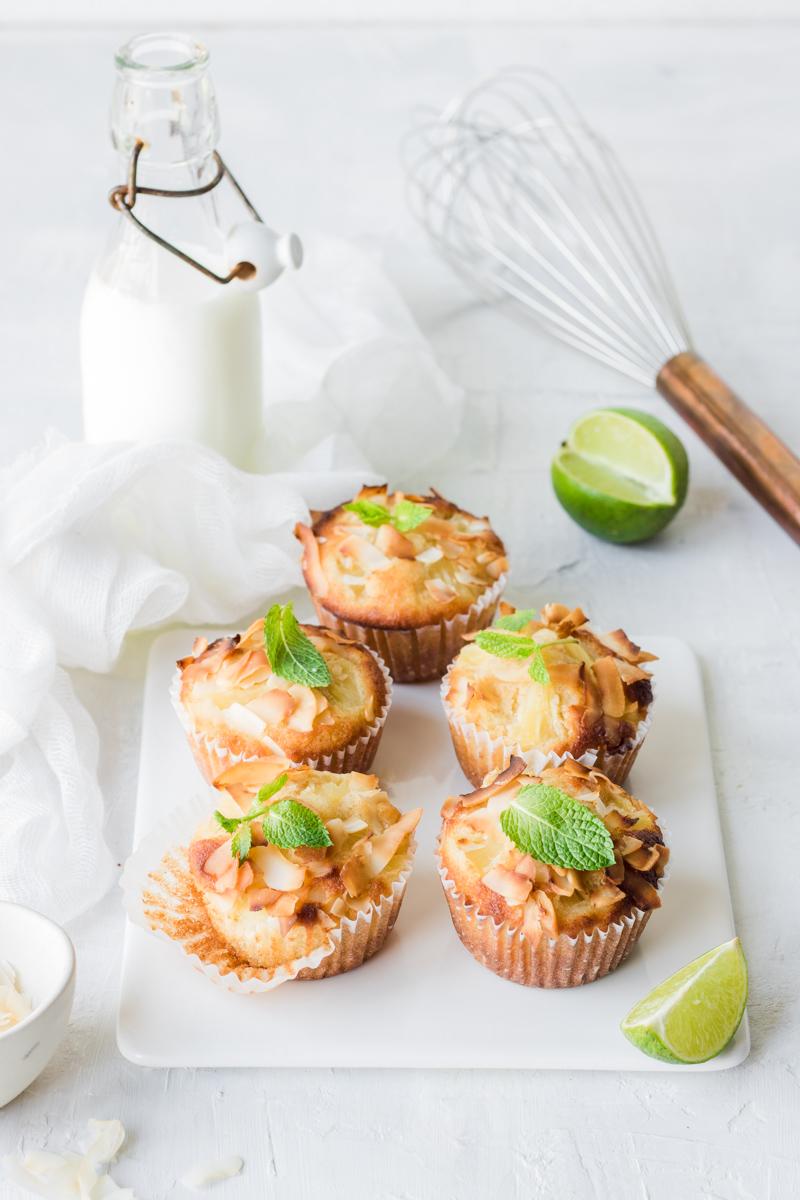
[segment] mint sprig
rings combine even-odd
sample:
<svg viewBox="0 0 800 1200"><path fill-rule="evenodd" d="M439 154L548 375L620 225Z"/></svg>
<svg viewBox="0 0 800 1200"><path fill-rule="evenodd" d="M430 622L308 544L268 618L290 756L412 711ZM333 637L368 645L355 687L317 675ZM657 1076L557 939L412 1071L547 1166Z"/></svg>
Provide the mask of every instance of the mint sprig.
<svg viewBox="0 0 800 1200"><path fill-rule="evenodd" d="M528 624L536 618L536 612L533 608L532 609L519 610L501 617L493 624L493 628L498 629L503 629L515 632L519 632Z"/></svg>
<svg viewBox="0 0 800 1200"><path fill-rule="evenodd" d="M322 848L332 845L332 840L323 822L317 814L301 803L288 797L271 805L262 823L262 829L266 840L281 849L292 849L300 846Z"/></svg>
<svg viewBox="0 0 800 1200"><path fill-rule="evenodd" d="M393 510L371 500L358 500L346 503L343 507L345 511L354 513L363 523L374 528L389 523L399 532L404 533L414 530L428 518L433 510L433 506L414 502L407 499L400 499L394 506Z"/></svg>
<svg viewBox="0 0 800 1200"><path fill-rule="evenodd" d="M214 815L219 825L227 832L233 834L230 853L241 862L246 859L252 846L252 821L261 820L264 840L282 849L292 849L300 846L326 847L332 844L328 831L318 815L304 805L288 797L270 804L271 799L286 785L288 776L283 774L260 789L248 812L243 817L229 817L216 810Z"/></svg>
<svg viewBox="0 0 800 1200"><path fill-rule="evenodd" d="M312 687L324 687L331 683L331 674L324 658L300 627L294 615L292 605L288 603L284 605L276 604L271 607L264 620L264 638L267 655L273 672L286 681Z"/></svg>
<svg viewBox="0 0 800 1200"><path fill-rule="evenodd" d="M390 518L391 522L399 532L404 533L414 530L430 516L434 509L431 505L421 504L405 499L396 502Z"/></svg>
<svg viewBox="0 0 800 1200"><path fill-rule="evenodd" d="M389 522L390 518L389 510L384 506L376 502L368 500L357 500L343 504L344 510L355 514L361 522L373 527L378 527Z"/></svg>
<svg viewBox="0 0 800 1200"><path fill-rule="evenodd" d="M614 865L615 859L613 841L603 822L581 803L559 788L543 784L529 784L521 787L510 806L500 813L501 829L520 850L541 862L564 868L595 870Z"/></svg>
<svg viewBox="0 0 800 1200"><path fill-rule="evenodd" d="M521 636L512 632L499 629L495 627L480 631L475 638L476 644L483 650L495 656L503 658L530 659L528 674L536 683L545 684L550 683L550 675L542 653L542 646L531 637Z"/></svg>

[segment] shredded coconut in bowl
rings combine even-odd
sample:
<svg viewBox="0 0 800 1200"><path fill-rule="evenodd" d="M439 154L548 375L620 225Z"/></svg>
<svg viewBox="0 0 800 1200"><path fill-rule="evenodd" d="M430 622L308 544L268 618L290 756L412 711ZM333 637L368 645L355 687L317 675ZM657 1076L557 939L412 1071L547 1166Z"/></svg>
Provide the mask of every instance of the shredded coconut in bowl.
<svg viewBox="0 0 800 1200"><path fill-rule="evenodd" d="M11 964L4 960L0 960L0 1034L12 1028L31 1013L32 1005L31 998L22 991L15 971Z"/></svg>

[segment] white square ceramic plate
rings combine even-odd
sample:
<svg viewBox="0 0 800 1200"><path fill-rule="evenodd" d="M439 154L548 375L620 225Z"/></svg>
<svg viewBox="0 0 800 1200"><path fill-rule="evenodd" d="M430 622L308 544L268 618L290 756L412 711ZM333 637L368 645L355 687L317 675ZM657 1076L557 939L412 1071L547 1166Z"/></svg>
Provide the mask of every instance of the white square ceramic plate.
<svg viewBox="0 0 800 1200"><path fill-rule="evenodd" d="M617 1028L625 1013L657 983L701 953L732 937L734 928L715 793L701 678L693 652L679 640L645 637L642 643L660 656L655 671L658 692L653 725L628 784L661 818L673 853L662 909L655 913L630 959L611 975L591 985L567 990L531 990L495 977L471 958L452 928L432 855L444 797L468 789L452 752L436 684L398 686L374 769L401 810L424 805L415 865L399 920L383 951L360 970L327 980L290 983L260 997L231 995L194 970L181 951L127 924L118 1025L118 1045L125 1057L142 1065L168 1067L459 1067L648 1070L719 1070L740 1064L750 1050L747 1017L726 1052L706 1065L685 1068L656 1063L629 1045ZM192 643L191 631L165 633L153 644L147 677L135 834L136 844L169 805L205 790L167 696L175 662ZM281 1036L265 1036L265 1016Z"/></svg>

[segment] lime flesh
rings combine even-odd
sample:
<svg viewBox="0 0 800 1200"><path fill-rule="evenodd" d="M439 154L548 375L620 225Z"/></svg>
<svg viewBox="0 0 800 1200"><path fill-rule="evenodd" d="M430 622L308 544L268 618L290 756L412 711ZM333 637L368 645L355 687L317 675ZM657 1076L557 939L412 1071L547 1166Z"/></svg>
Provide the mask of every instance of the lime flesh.
<svg viewBox="0 0 800 1200"><path fill-rule="evenodd" d="M553 461L551 471L553 486L560 503L574 520L589 532L608 541L622 543L646 540L661 531L672 519L683 504L688 486L688 460L682 443L664 424L650 414L627 408L609 408L591 411L575 423Z"/></svg>
<svg viewBox="0 0 800 1200"><path fill-rule="evenodd" d="M705 1062L719 1054L735 1035L743 1016L747 999L748 981L746 961L738 937L702 955L663 982L633 1007L621 1024L622 1033L639 1049L653 1058L672 1063L693 1064Z"/></svg>

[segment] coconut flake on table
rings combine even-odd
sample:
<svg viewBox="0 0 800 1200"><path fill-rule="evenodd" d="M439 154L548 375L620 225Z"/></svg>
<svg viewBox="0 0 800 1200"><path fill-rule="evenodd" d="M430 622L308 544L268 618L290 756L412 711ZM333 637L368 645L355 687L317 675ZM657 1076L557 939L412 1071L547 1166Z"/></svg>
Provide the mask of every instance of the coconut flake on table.
<svg viewBox="0 0 800 1200"><path fill-rule="evenodd" d="M0 960L0 1033L9 1030L31 1013L32 1003L30 998L21 988L15 970L9 962Z"/></svg>
<svg viewBox="0 0 800 1200"><path fill-rule="evenodd" d="M32 1194L44 1197L48 1200L107 1200L112 1196L116 1200L136 1200L134 1192L128 1188L121 1188L108 1174L97 1171L114 1161L125 1139L125 1129L119 1120L88 1120L89 1143L82 1155L71 1151L58 1154L43 1150L34 1150L17 1157L8 1155L2 1162L7 1178Z"/></svg>
<svg viewBox="0 0 800 1200"><path fill-rule="evenodd" d="M234 1155L227 1158L212 1162L201 1163L192 1168L183 1175L180 1181L184 1186L194 1190L204 1189L214 1184L234 1177L241 1172L243 1165L243 1158Z"/></svg>

